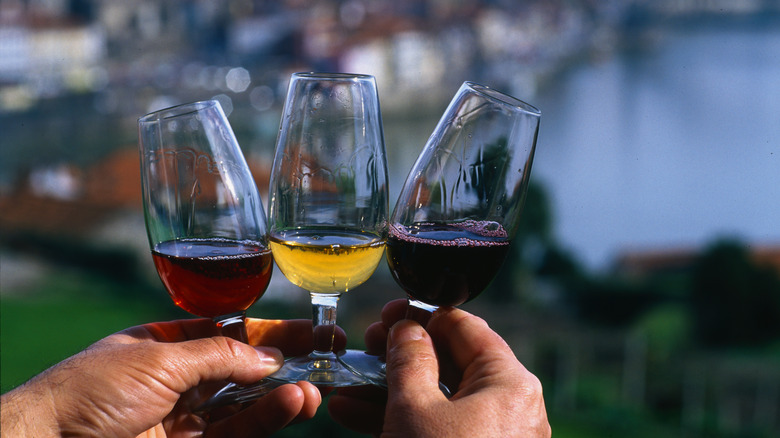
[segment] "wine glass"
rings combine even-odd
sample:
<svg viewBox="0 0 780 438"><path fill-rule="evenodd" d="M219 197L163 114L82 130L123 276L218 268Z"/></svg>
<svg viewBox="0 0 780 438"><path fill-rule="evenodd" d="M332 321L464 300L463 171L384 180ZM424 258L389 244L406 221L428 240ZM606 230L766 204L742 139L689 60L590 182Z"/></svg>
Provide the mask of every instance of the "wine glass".
<svg viewBox="0 0 780 438"><path fill-rule="evenodd" d="M245 311L265 292L271 278L273 265L272 253L267 244L266 218L257 188L224 112L217 101L211 100L180 105L148 114L138 120L144 214L148 238L155 267L170 296L177 306L197 316L212 318L220 334L246 343Z"/></svg>
<svg viewBox="0 0 780 438"><path fill-rule="evenodd" d="M454 97L407 177L390 220L387 248L387 262L393 277L408 295L410 308L432 311L441 306L457 306L475 298L487 287L501 267L518 226L527 190L541 115L538 109L522 101L480 84L465 82Z"/></svg>
<svg viewBox="0 0 780 438"><path fill-rule="evenodd" d="M499 270L509 250L520 219L528 184L541 114L536 108L522 101L483 85L465 81L453 98L408 175L390 219L386 248L387 262L393 277L407 294L409 304L406 318L422 322L440 306L457 306L475 298L487 287ZM385 386L385 370L357 367L360 373L374 384ZM448 393L447 388L440 384L441 391Z"/></svg>
<svg viewBox="0 0 780 438"><path fill-rule="evenodd" d="M308 381L318 385L334 387L366 384L365 379L345 368L332 349L338 301L342 294L353 290L373 274L384 253L388 210L387 168L380 110L375 79L369 75L337 73L294 73L291 78L285 103L271 176L269 191L269 243L279 270L294 284L310 292L313 314L314 350L307 356L288 359L283 367L268 378L284 381ZM340 356L362 353L348 350Z"/></svg>

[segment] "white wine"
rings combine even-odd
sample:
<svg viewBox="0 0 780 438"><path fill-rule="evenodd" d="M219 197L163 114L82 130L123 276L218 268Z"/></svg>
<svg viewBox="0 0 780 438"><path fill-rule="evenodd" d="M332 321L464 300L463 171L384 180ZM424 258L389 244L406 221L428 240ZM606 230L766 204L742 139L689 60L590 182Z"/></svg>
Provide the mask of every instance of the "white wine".
<svg viewBox="0 0 780 438"><path fill-rule="evenodd" d="M274 259L282 273L294 284L315 293L337 294L346 292L363 283L373 274L383 254L386 241L375 234L365 232L322 229L289 230L279 233L274 233L269 240Z"/></svg>

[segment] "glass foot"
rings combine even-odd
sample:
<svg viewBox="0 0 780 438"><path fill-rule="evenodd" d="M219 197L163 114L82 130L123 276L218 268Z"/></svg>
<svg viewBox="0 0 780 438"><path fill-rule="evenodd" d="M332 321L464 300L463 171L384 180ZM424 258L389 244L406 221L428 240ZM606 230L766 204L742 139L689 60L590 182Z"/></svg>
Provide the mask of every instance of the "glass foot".
<svg viewBox="0 0 780 438"><path fill-rule="evenodd" d="M371 384L369 380L361 375L354 372L338 360L336 355L321 356L314 354L307 356L288 359L278 371L266 378L281 383L294 383L300 381L307 381L317 386L332 387L361 386ZM342 355L352 350L345 350Z"/></svg>
<svg viewBox="0 0 780 438"><path fill-rule="evenodd" d="M251 385L244 386L230 383L221 389L192 411L198 413L208 412L214 409L236 404L244 403L258 399L274 389L284 384L273 380L265 379Z"/></svg>
<svg viewBox="0 0 780 438"><path fill-rule="evenodd" d="M348 350L339 354L338 359L342 364L352 372L361 376L372 385L387 389L386 368L386 364L383 357L376 356L360 350ZM438 385L441 392L448 398L452 397L452 393L444 383L439 382Z"/></svg>
<svg viewBox="0 0 780 438"><path fill-rule="evenodd" d="M338 360L343 366L356 375L360 376L372 385L387 389L386 372L386 365L383 358L360 350L346 350L338 354Z"/></svg>

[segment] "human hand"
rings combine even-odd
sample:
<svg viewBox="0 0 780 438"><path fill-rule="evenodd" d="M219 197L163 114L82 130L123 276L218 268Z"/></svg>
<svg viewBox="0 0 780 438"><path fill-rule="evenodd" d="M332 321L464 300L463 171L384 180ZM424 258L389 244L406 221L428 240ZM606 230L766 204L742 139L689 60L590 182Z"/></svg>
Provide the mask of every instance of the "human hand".
<svg viewBox="0 0 780 438"><path fill-rule="evenodd" d="M343 388L331 397L328 406L331 416L338 422L351 429L384 437L427 437L450 436L485 437L549 437L551 432L546 414L540 381L520 364L505 341L488 327L484 320L456 308L442 308L433 314L425 329L416 322L405 320L395 323L405 315L405 301L390 302L382 311L382 323L376 323L367 330L366 341L370 351L381 345L383 336L387 334L387 371L388 391L384 395L375 388ZM439 390L438 383L443 375L449 376L445 381L455 394L449 399Z"/></svg>
<svg viewBox="0 0 780 438"><path fill-rule="evenodd" d="M129 437L140 436L223 436L266 436L295 421L311 418L322 400L318 389L306 382L280 386L245 409L226 418L208 422L191 412L193 401L185 397L202 383L230 381L240 384L250 384L276 371L283 361L282 352L289 355L305 353L312 345L311 324L309 320L277 321L246 319L250 344L265 346L255 347L224 337L216 336L213 322L207 318L147 324L127 329L107 337L37 376L24 385L2 396L2 436L59 436L63 435ZM343 335L336 338L343 343Z"/></svg>

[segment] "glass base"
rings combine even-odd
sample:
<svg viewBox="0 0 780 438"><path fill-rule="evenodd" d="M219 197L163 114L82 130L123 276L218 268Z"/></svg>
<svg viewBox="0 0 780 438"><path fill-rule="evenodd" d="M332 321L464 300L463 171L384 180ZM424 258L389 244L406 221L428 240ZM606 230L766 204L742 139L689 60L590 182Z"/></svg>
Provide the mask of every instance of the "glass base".
<svg viewBox="0 0 780 438"><path fill-rule="evenodd" d="M280 383L293 383L301 381L307 381L317 386L330 387L362 386L372 384L369 380L362 376L355 373L342 363L334 353L324 354L313 353L307 356L288 359L278 371L266 378ZM351 350L346 350L339 355L350 354Z"/></svg>
<svg viewBox="0 0 780 438"><path fill-rule="evenodd" d="M376 356L360 350L347 350L338 356L339 361L352 372L363 377L369 384L386 389L388 388L386 376L386 364L383 357ZM448 398L452 397L452 391L443 383L439 381L438 385L441 392Z"/></svg>
<svg viewBox="0 0 780 438"><path fill-rule="evenodd" d="M285 383L264 379L254 384L244 386L230 383L221 389L204 402L195 408L192 412L199 413L205 413L221 407L253 401L265 395L274 389Z"/></svg>
<svg viewBox="0 0 780 438"><path fill-rule="evenodd" d="M205 413L215 409L235 404L249 402L257 399L283 384L307 381L317 386L330 387L339 387L372 385L387 389L386 370L386 365L383 358L360 350L343 350L333 359L313 359L309 356L288 359L280 370L263 380L252 385L242 386L231 383L220 390L193 411L197 413ZM443 383L439 382L439 388L447 397L451 397L452 393Z"/></svg>
<svg viewBox="0 0 780 438"><path fill-rule="evenodd" d="M386 387L384 364L376 357L359 350L344 350L337 355L313 355L288 359L280 369L272 375L254 384L244 386L231 383L221 389L207 400L198 406L194 411L200 413L204 413L219 408L239 403L244 403L258 399L277 387L289 383L295 383L299 381L307 381L317 386L330 387L336 387L374 385ZM373 364L382 364L381 374L368 372ZM361 370L367 374L358 373L357 369ZM359 368L352 368L351 364L355 364ZM346 362L341 362L344 357L348 358Z"/></svg>
<svg viewBox="0 0 780 438"><path fill-rule="evenodd" d="M338 354L338 359L341 364L350 371L366 380L369 384L381 387L387 389L386 370L386 364L383 357L376 356L360 350L346 350Z"/></svg>

